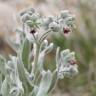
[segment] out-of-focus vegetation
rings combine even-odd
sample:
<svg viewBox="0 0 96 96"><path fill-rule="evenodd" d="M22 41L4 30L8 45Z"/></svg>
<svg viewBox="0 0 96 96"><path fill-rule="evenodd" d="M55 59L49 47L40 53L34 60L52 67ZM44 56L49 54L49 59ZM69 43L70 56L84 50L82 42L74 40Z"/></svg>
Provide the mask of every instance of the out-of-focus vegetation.
<svg viewBox="0 0 96 96"><path fill-rule="evenodd" d="M55 14L59 12L58 11L62 9L66 9L66 8L70 10L74 14L76 14L76 28L73 29L73 33L69 35L66 39L63 35L57 36L51 39L53 39L55 44L60 46L65 49L68 48L76 52L77 60L78 58L79 70L79 75L76 77L69 79L67 78L63 80L58 84L58 88L63 91L68 92L70 96L96 96L96 0L59 0L22 0L24 2L20 3L21 5L16 4L16 9L20 10L20 9L25 7L26 8L25 6L27 6L31 5L37 9L41 11L41 13L47 15L51 13ZM50 62L51 56L49 56L49 61L46 62L50 63L51 68L52 67L54 67L54 61L52 62ZM1 47L3 45L0 45L0 49ZM51 55L53 56L52 53ZM1 50L3 50L2 48ZM60 96L59 94L58 96Z"/></svg>

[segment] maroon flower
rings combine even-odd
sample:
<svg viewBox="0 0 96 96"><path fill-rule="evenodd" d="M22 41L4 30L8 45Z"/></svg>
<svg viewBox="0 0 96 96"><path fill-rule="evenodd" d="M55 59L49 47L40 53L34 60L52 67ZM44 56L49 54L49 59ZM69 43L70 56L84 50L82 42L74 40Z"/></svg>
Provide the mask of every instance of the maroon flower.
<svg viewBox="0 0 96 96"><path fill-rule="evenodd" d="M77 61L75 60L71 60L68 62L72 65L78 64L77 63Z"/></svg>
<svg viewBox="0 0 96 96"><path fill-rule="evenodd" d="M32 34L36 33L36 30L33 29L29 32Z"/></svg>
<svg viewBox="0 0 96 96"><path fill-rule="evenodd" d="M63 30L64 34L68 34L70 31L71 33L71 31L69 27L67 27L63 28Z"/></svg>

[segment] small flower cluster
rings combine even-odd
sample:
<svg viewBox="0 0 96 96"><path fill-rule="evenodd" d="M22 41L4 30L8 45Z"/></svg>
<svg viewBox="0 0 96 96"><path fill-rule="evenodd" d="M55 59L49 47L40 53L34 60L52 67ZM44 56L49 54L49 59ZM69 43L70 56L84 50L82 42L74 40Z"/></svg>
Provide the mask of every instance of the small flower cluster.
<svg viewBox="0 0 96 96"><path fill-rule="evenodd" d="M78 71L78 66L76 61L74 52L70 52L69 48L60 52L60 48L58 47L56 51L56 69L53 70L53 73L50 69L46 70L44 67L44 63L46 55L51 52L55 48L53 43L49 43L47 39L46 41L46 37L52 32L62 32L65 34L70 32L73 24L74 18L69 12L70 11L61 11L60 15L58 16L43 17L32 8L31 8L27 10L25 10L20 14L22 22L22 29L18 30L19 35L21 40L19 48L16 50L17 54L17 56L10 56L10 60L6 61L3 57L0 57L0 82L2 82L0 86L0 94L3 96L48 96L48 95L52 90L56 84L58 80L59 79L63 79L65 76L70 77L77 75Z"/></svg>
<svg viewBox="0 0 96 96"><path fill-rule="evenodd" d="M38 42L40 38L40 34L42 34L42 32L39 32L41 28L42 31L42 28L45 33L44 33L45 35L46 33L45 38L48 32L60 32L64 34L69 34L67 33L71 32L71 28L74 24L74 16L71 14L70 13L68 10L61 11L60 14L61 15L55 16L44 17L42 16L38 13L32 8L27 10L26 10L22 12L21 13L21 20L24 26L25 26L24 30L25 28L26 37L32 42L36 40L38 39ZM36 37L35 40L34 39L34 37ZM42 36L41 37L42 39Z"/></svg>
<svg viewBox="0 0 96 96"><path fill-rule="evenodd" d="M74 16L70 14L68 10L63 10L65 11L61 11L59 16L53 17L54 16L47 17L49 18L44 18L43 20L43 24L45 28L45 30L49 30L50 29L54 32L64 32L65 34L71 31L71 27L73 26L74 22Z"/></svg>
<svg viewBox="0 0 96 96"><path fill-rule="evenodd" d="M78 67L75 57L75 53L74 52L70 52L70 50L68 49L61 51L60 55L58 52L57 56L56 60L57 58L57 66L58 74L58 78L59 78L63 79L65 76L69 76L68 77L77 75L78 71Z"/></svg>
<svg viewBox="0 0 96 96"><path fill-rule="evenodd" d="M40 21L40 14L36 12L33 8L29 8L31 9L26 10L21 13L21 18L22 22L26 23L30 28L35 28L39 27Z"/></svg>

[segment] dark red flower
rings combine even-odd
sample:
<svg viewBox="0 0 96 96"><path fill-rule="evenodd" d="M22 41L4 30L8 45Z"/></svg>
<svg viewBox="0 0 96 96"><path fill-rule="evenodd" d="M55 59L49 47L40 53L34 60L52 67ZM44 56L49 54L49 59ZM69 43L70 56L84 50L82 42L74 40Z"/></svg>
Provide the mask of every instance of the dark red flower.
<svg viewBox="0 0 96 96"><path fill-rule="evenodd" d="M29 32L32 34L36 33L36 30L33 29Z"/></svg>
<svg viewBox="0 0 96 96"><path fill-rule="evenodd" d="M69 34L67 33L71 32L70 28L68 27L64 28L63 29L64 34Z"/></svg>
<svg viewBox="0 0 96 96"><path fill-rule="evenodd" d="M75 60L71 60L68 62L72 65L78 64L77 63L77 61Z"/></svg>

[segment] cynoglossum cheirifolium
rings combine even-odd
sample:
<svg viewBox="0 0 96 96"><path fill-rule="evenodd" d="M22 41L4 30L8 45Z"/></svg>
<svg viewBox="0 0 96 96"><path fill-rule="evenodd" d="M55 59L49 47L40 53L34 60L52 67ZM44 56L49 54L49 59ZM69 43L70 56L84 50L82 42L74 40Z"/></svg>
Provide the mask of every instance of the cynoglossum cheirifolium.
<svg viewBox="0 0 96 96"><path fill-rule="evenodd" d="M78 66L75 57L75 53L70 51L69 49L61 50L60 51L60 47L57 47L56 50L56 58L55 56L56 63L56 67L53 71L49 70L51 69L45 70L44 65L45 56L49 53L53 51L54 47L55 48L53 43L49 43L47 39L47 37L50 33L54 33L56 34L57 32L61 34L66 34L70 33L65 30L67 27L70 31L71 33L71 28L74 23L74 16L70 14L70 12L65 10L60 12L61 13L57 16L46 17L42 16L32 8L30 8L20 13L21 22L21 26L17 30L19 41L14 42L14 46L16 46L17 51L17 56L10 56L10 60L6 61L1 55L0 62L1 62L0 66L0 70L1 74L0 75L1 79L0 79L2 83L1 84L1 91L2 96L48 96L51 91L52 91L56 84L59 79L62 79L67 76L68 77L72 77L78 74ZM6 78L2 78L2 76L4 77Z"/></svg>

